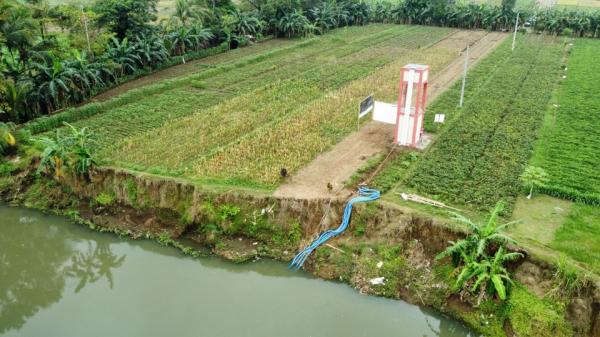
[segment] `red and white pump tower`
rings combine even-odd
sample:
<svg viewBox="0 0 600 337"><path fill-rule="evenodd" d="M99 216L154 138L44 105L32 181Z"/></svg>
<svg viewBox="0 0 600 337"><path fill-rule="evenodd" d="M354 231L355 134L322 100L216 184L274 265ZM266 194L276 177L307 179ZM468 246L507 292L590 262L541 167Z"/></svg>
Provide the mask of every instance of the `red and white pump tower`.
<svg viewBox="0 0 600 337"><path fill-rule="evenodd" d="M401 69L395 132L395 142L400 145L416 147L420 140L423 133L423 122L426 106L428 82L429 66L416 64L408 64Z"/></svg>

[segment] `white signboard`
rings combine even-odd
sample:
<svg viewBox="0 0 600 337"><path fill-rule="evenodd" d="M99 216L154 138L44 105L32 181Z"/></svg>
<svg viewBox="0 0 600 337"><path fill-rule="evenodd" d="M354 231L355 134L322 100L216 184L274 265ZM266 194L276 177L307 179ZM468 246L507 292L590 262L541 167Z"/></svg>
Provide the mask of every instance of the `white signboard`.
<svg viewBox="0 0 600 337"><path fill-rule="evenodd" d="M434 122L437 123L444 123L445 119L445 114L436 114L434 118Z"/></svg>
<svg viewBox="0 0 600 337"><path fill-rule="evenodd" d="M373 120L384 123L391 124L396 124L397 114L397 104L392 104L376 101L375 100L374 105Z"/></svg>

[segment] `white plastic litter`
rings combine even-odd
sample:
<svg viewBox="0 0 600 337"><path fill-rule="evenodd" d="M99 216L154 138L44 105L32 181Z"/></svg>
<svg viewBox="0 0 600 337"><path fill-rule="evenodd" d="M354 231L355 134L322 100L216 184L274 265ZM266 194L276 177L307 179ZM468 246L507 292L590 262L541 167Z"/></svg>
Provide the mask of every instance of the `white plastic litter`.
<svg viewBox="0 0 600 337"><path fill-rule="evenodd" d="M383 277L379 277L371 279L368 281L373 285L383 285L384 283L385 278Z"/></svg>
<svg viewBox="0 0 600 337"><path fill-rule="evenodd" d="M383 266L383 262L381 261L379 261L376 266L378 267L376 268L381 268Z"/></svg>

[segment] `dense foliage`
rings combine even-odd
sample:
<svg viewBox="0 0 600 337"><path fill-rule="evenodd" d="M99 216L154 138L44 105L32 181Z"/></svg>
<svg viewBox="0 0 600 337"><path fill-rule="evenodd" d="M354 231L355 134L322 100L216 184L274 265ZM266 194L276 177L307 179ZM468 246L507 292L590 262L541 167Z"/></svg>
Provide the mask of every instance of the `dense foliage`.
<svg viewBox="0 0 600 337"><path fill-rule="evenodd" d="M34 140L43 148L38 167L38 173L44 172L48 174L52 174L55 179L59 180L64 177L64 168L70 168L78 175L87 176L92 168L97 165L97 161L93 158L93 140L91 135L87 128L78 129L69 124L65 123L67 130L57 129L54 137L40 137Z"/></svg>
<svg viewBox="0 0 600 337"><path fill-rule="evenodd" d="M455 220L467 225L470 231L469 235L464 239L454 242L435 258L439 260L446 257L452 257L452 261L459 271L456 278L455 287L457 291L462 290L478 295L477 305L481 303L486 297L495 295L502 300L506 300L509 287L513 284L509 273L503 264L524 256L519 253L507 252L505 247L506 243L515 243L511 238L502 233L504 229L514 223L508 223L500 225L497 222L500 213L504 207L502 203L497 203L486 222L482 224L475 223L462 215L454 213Z"/></svg>
<svg viewBox="0 0 600 337"><path fill-rule="evenodd" d="M451 121L439 137L434 147L418 161L412 175L406 181L422 193L449 201L485 209L493 206L497 200L505 200L510 208L521 189L520 175L530 158L537 132L541 125L548 102L558 79L564 46L555 39L541 36L527 36L519 39L519 47L510 53L511 41L507 40L491 55L503 66L494 72L488 73L477 72L470 76L469 95L464 108L452 107L445 111L450 117ZM475 75L484 77L474 79Z"/></svg>
<svg viewBox="0 0 600 337"><path fill-rule="evenodd" d="M82 102L98 92L135 76L182 61L182 58L204 56L203 50L221 43L225 39L215 34L222 31L222 26L211 27L212 22L197 15L197 12L208 12L206 8L195 2L182 2L187 10L167 22L156 24L156 0L96 1L88 7L77 9L67 5L54 6L41 14L38 9L40 1L9 0L0 5L0 120L22 122L60 110L72 104ZM222 17L225 9L219 8L209 10L212 17ZM236 34L235 30L229 34Z"/></svg>
<svg viewBox="0 0 600 337"><path fill-rule="evenodd" d="M555 104L549 106L548 116L531 164L544 168L548 175L549 181L541 190L545 193L555 196L591 204L600 204L600 171L599 167L600 159L600 111L598 107L600 103L597 84L600 79L600 65L597 60L600 52L600 43L594 40L578 39L574 44L567 66L564 72L564 78L557 95Z"/></svg>
<svg viewBox="0 0 600 337"><path fill-rule="evenodd" d="M238 6L227 0L177 0L172 18L157 22L157 0L123 0L94 1L82 9L67 5L50 6L43 0L6 0L0 7L0 113L0 120L22 122L47 114L85 100L96 93L132 77L204 54L200 50L223 43L233 46L260 35L272 35L289 37L321 34L336 27L365 24L371 22L435 25L447 27L480 28L491 30L511 30L516 18L513 1L503 1L501 6L473 4L454 4L440 0L377 1L370 3L354 0L305 1L249 0ZM522 23L526 21L536 30L554 34L569 32L578 36L597 37L600 20L600 12L577 12L546 10L521 13Z"/></svg>

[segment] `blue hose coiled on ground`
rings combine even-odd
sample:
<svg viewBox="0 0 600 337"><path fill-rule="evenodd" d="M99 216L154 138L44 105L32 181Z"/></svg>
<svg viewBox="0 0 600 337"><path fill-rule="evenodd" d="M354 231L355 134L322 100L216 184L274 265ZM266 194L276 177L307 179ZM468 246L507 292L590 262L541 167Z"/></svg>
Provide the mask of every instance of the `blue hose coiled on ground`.
<svg viewBox="0 0 600 337"><path fill-rule="evenodd" d="M346 230L349 224L353 206L356 203L373 201L380 198L380 192L377 190L364 187L360 187L358 191L358 196L353 198L347 203L345 207L341 225L337 228L332 230L328 230L321 234L319 237L303 250L298 253L293 259L289 266L292 269L297 270L301 268L306 260L313 251L332 238L337 236Z"/></svg>

